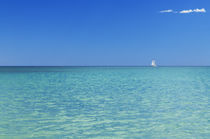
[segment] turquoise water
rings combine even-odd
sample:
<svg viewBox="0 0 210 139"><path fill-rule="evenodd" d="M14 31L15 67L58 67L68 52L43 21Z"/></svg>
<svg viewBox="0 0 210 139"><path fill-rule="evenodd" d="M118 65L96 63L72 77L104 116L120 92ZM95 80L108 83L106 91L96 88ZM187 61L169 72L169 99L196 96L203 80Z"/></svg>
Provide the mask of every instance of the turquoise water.
<svg viewBox="0 0 210 139"><path fill-rule="evenodd" d="M210 67L160 67L156 68L144 67L0 67L0 138L18 138L22 139L27 138L45 138L49 139L70 138L166 138L210 138Z"/></svg>

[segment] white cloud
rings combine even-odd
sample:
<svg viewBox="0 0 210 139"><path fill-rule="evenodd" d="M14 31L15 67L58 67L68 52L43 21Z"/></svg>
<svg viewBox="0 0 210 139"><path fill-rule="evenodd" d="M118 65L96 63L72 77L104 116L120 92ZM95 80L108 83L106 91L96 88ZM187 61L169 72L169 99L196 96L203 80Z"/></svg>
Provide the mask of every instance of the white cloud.
<svg viewBox="0 0 210 139"><path fill-rule="evenodd" d="M189 10L183 10L179 12L179 13L183 14L195 12L191 9Z"/></svg>
<svg viewBox="0 0 210 139"><path fill-rule="evenodd" d="M206 11L204 8L200 9L197 8L197 9L192 10L195 12L200 12L205 13Z"/></svg>
<svg viewBox="0 0 210 139"><path fill-rule="evenodd" d="M179 12L179 13L183 14L196 12L197 13L205 13L206 11L204 8L200 9L196 8L198 9L192 9L194 10L191 9L187 10L183 10Z"/></svg>
<svg viewBox="0 0 210 139"><path fill-rule="evenodd" d="M169 10L163 10L159 12L161 13L170 13L174 11L171 9L167 9Z"/></svg>
<svg viewBox="0 0 210 139"><path fill-rule="evenodd" d="M167 10L163 10L159 12L161 13L174 13L187 14L195 12L196 13L206 13L206 12L205 8L197 9L199 8L195 9L184 10L178 11L174 11L171 9Z"/></svg>

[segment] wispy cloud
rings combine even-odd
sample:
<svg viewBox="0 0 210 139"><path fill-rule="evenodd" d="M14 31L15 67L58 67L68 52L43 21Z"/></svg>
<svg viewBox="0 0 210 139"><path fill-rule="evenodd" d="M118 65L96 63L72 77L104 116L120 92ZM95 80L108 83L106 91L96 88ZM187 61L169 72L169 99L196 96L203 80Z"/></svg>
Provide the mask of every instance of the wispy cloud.
<svg viewBox="0 0 210 139"><path fill-rule="evenodd" d="M204 8L200 9L196 8L198 9L194 9L184 10L180 11L179 13L183 14L196 12L197 13L205 13L206 11Z"/></svg>
<svg viewBox="0 0 210 139"><path fill-rule="evenodd" d="M188 13L192 13L194 11L191 9L189 10L183 10L178 13L184 14Z"/></svg>
<svg viewBox="0 0 210 139"><path fill-rule="evenodd" d="M159 12L161 13L174 13L187 14L195 12L196 13L206 13L206 12L205 8L197 9L199 8L195 9L191 9L178 11L175 11L171 9L167 10L163 10Z"/></svg>
<svg viewBox="0 0 210 139"><path fill-rule="evenodd" d="M169 10L163 10L159 12L161 13L170 13L174 11L171 9L167 9Z"/></svg>
<svg viewBox="0 0 210 139"><path fill-rule="evenodd" d="M206 13L206 11L203 7L202 9L195 9L192 11L197 12Z"/></svg>

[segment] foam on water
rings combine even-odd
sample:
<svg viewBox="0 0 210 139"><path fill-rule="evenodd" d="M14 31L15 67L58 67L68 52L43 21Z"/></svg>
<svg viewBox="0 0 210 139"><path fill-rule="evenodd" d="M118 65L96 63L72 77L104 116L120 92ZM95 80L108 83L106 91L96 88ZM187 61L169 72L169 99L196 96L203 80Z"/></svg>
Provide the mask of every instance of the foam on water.
<svg viewBox="0 0 210 139"><path fill-rule="evenodd" d="M210 138L210 67L160 67L156 68L144 67L1 67L0 72L0 138L98 138Z"/></svg>

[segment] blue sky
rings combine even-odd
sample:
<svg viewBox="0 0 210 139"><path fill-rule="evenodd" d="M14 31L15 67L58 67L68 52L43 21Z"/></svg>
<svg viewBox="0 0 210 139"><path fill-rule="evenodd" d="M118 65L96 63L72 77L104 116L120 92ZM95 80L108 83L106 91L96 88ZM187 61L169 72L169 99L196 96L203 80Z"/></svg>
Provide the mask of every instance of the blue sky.
<svg viewBox="0 0 210 139"><path fill-rule="evenodd" d="M0 65L18 65L33 66L37 65L46 66L54 65L61 66L67 65L67 66L116 65L149 65L152 59L156 59L158 65L210 65L210 1L208 0L0 0ZM204 7L205 12L201 11Z"/></svg>

